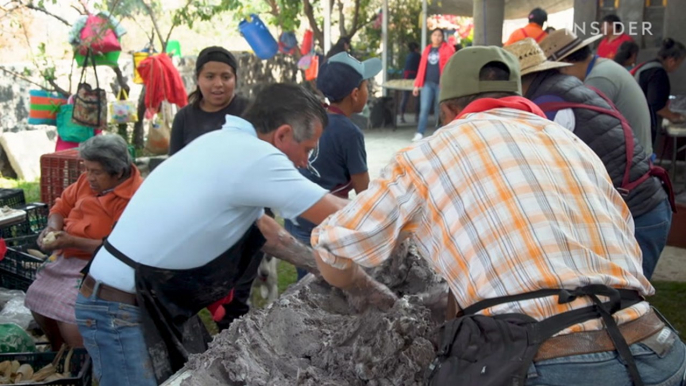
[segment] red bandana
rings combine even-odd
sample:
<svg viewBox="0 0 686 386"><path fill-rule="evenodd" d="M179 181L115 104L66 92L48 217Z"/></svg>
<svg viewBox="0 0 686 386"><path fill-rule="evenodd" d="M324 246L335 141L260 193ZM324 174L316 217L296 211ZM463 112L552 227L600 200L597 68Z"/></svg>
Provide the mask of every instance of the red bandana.
<svg viewBox="0 0 686 386"><path fill-rule="evenodd" d="M496 98L487 98L479 99L471 103L465 108L462 111L455 119L460 119L467 114L482 112L498 108L509 108L529 112L537 115L543 118L547 118L541 109L535 104L526 98L518 96L510 96L512 97Z"/></svg>

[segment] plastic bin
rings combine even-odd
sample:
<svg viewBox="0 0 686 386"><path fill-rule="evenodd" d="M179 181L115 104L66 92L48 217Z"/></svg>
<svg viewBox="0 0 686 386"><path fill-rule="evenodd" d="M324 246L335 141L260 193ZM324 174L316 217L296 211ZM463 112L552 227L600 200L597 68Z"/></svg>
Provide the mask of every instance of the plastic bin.
<svg viewBox="0 0 686 386"><path fill-rule="evenodd" d="M37 270L45 261L26 253L27 249L34 249L38 250L39 248L36 242L38 234L10 239L6 239L7 251L4 258L0 262L0 274L2 282L4 288L16 289L26 291L35 278Z"/></svg>
<svg viewBox="0 0 686 386"><path fill-rule="evenodd" d="M83 162L79 157L77 148L43 155L40 159L41 171L41 201L49 206L49 208L53 206L55 201L67 187L77 181L79 177L85 170Z"/></svg>
<svg viewBox="0 0 686 386"><path fill-rule="evenodd" d="M0 207L8 206L12 208L16 208L18 206L25 204L25 197L23 189L0 189Z"/></svg>
<svg viewBox="0 0 686 386"><path fill-rule="evenodd" d="M43 203L29 203L16 208L26 211L26 220L30 229L31 233L38 233L47 226L49 211L47 204Z"/></svg>
<svg viewBox="0 0 686 386"><path fill-rule="evenodd" d="M70 372L72 377L62 379L50 382L22 383L23 385L32 386L42 385L49 386L91 386L92 380L92 361L85 349L74 349L70 362ZM31 364L34 370L37 371L49 364L54 360L57 354L56 352L47 352L43 353L24 353L0 354L0 362L7 360L11 361L16 360L23 364L26 363ZM64 371L64 361L67 355L66 351L62 358L57 364L57 371L61 373Z"/></svg>

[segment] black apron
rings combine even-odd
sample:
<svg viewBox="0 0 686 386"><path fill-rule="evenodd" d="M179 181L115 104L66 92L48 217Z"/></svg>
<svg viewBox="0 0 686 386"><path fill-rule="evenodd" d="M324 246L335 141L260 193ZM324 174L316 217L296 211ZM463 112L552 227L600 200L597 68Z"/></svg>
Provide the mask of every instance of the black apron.
<svg viewBox="0 0 686 386"><path fill-rule="evenodd" d="M189 355L206 351L210 336L197 314L204 308L226 297L245 271L256 270L260 263L262 255L259 251L266 241L254 223L237 243L218 257L201 267L182 270L162 269L137 263L126 256L105 240L103 247L115 257L135 270L135 280L137 301L142 313L142 325L148 349L158 382L161 383L183 367Z"/></svg>

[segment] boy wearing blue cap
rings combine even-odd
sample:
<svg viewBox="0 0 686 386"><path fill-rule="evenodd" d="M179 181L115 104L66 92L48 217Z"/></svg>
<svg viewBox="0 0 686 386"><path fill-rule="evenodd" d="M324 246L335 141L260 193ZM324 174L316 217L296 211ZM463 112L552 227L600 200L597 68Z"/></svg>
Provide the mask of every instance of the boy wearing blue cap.
<svg viewBox="0 0 686 386"><path fill-rule="evenodd" d="M306 169L299 169L304 176L339 197L347 198L350 191L354 189L357 194L367 189L369 182L364 136L360 128L355 125L350 118L352 114L361 112L368 100L367 80L375 76L381 71L382 65L378 57L361 62L346 52L342 52L331 57L321 66L317 80L317 87L329 101L328 112L329 122L319 140L318 147L310 154L309 165ZM286 220L285 227L294 237L306 245L310 245L310 235L315 225L299 217L297 223ZM298 280L308 273L304 270L298 270Z"/></svg>

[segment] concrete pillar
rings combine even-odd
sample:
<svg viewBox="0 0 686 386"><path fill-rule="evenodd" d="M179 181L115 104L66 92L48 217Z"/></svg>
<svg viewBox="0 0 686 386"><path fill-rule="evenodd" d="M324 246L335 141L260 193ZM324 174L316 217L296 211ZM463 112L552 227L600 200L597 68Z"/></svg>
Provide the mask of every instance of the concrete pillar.
<svg viewBox="0 0 686 386"><path fill-rule="evenodd" d="M686 45L686 28L683 27L686 23L686 0L668 0L665 12L664 25L664 37L669 37ZM673 95L682 94L686 94L686 65L682 64L680 68L674 73L670 74L671 86L671 92Z"/></svg>
<svg viewBox="0 0 686 386"><path fill-rule="evenodd" d="M503 42L502 39L502 30L504 18L505 0L474 0L473 5L474 35L474 39L473 43L475 46L482 45L494 45L501 46Z"/></svg>
<svg viewBox="0 0 686 386"><path fill-rule="evenodd" d="M574 33L581 38L588 38L593 34L592 23L597 21L598 9L598 2L594 0L574 0Z"/></svg>

